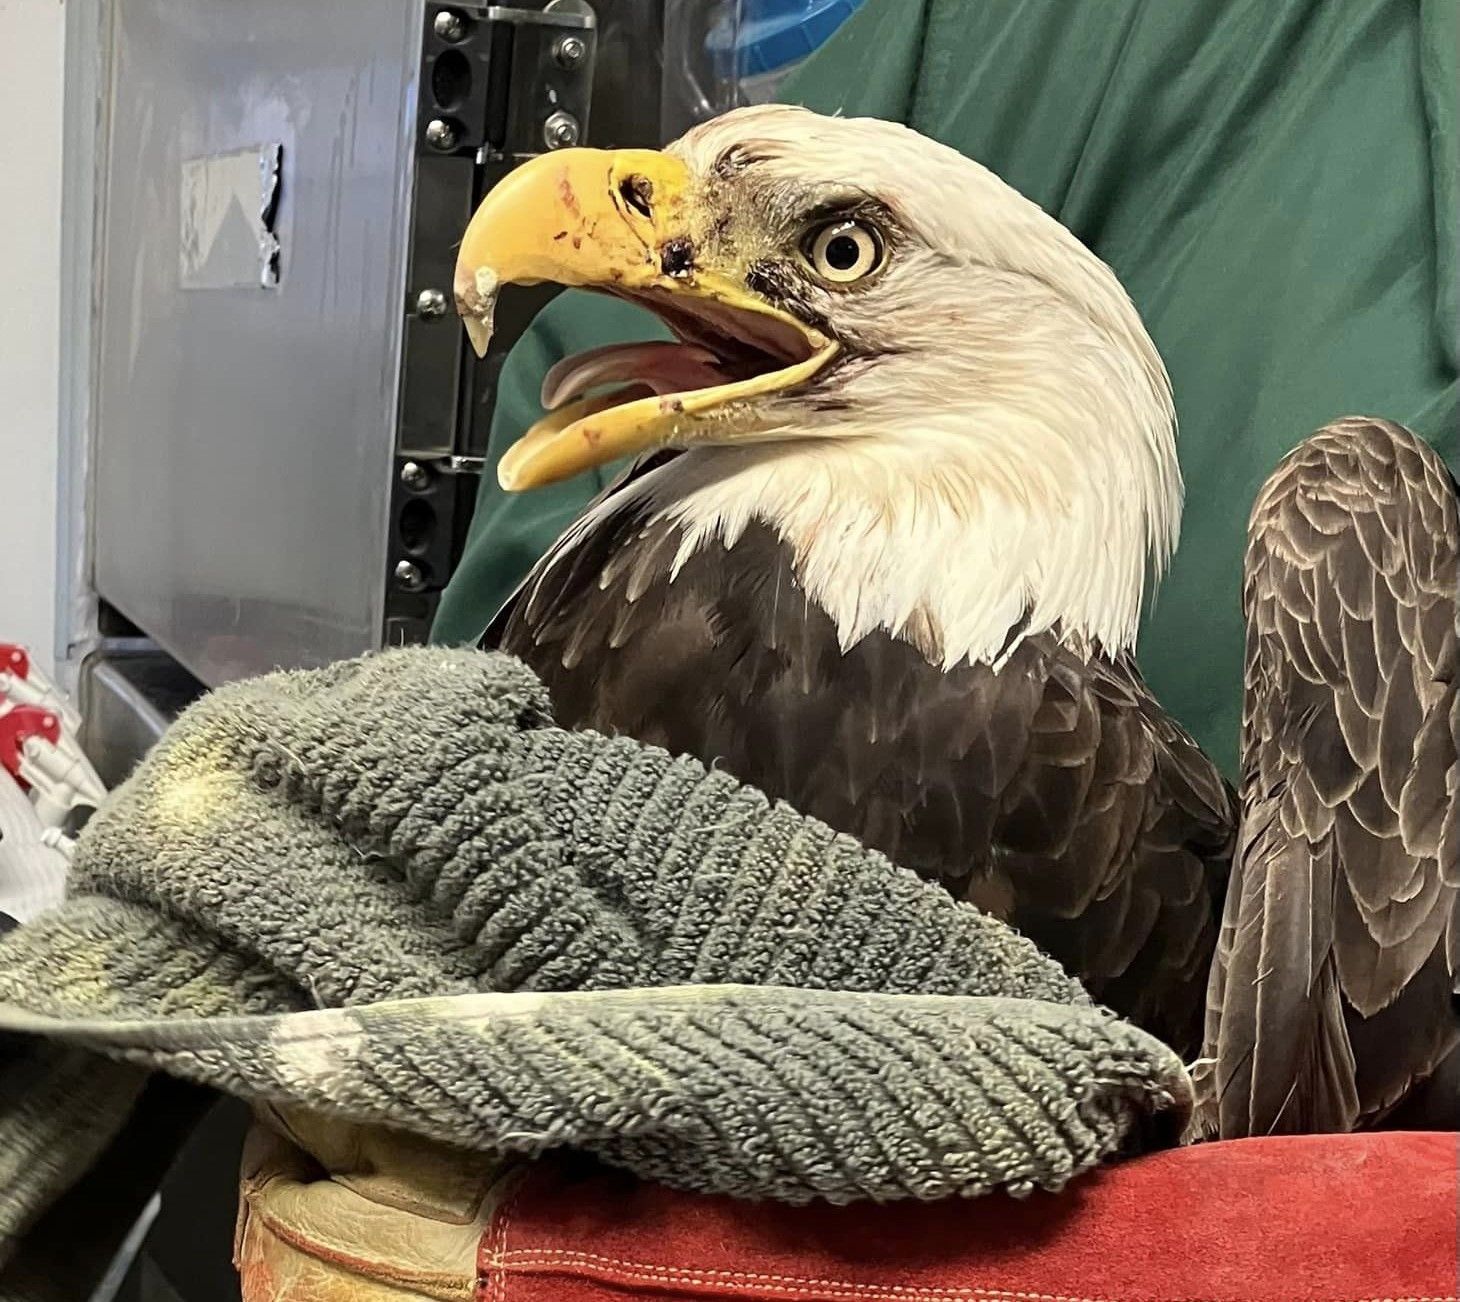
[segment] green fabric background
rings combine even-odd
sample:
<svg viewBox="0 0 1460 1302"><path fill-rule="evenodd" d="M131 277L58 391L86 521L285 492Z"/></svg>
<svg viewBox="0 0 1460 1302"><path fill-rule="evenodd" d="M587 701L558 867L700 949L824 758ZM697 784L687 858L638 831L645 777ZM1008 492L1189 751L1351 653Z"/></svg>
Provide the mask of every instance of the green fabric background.
<svg viewBox="0 0 1460 1302"><path fill-rule="evenodd" d="M1060 219L1115 268L1137 303L1173 375L1188 498L1180 550L1145 622L1139 657L1153 689L1231 774L1239 728L1242 643L1240 568L1246 517L1257 488L1285 451L1323 422L1346 413L1381 414L1412 426L1460 466L1460 314L1454 294L1458 240L1456 84L1460 84L1460 2L1440 0L870 0L796 76L786 97L826 112L895 118L980 160ZM473 640L535 559L612 472L516 498L501 493L489 466L464 560L443 597L435 632L440 641ZM492 461L539 413L537 390L545 368L564 354L611 341L662 335L658 322L638 309L582 293L565 293L546 309L506 363L493 436Z"/></svg>

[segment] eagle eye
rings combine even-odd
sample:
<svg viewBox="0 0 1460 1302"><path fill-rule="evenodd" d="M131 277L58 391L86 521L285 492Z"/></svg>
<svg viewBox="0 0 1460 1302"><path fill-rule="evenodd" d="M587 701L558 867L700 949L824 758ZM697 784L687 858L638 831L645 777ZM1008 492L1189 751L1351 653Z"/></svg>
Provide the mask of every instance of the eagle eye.
<svg viewBox="0 0 1460 1302"><path fill-rule="evenodd" d="M880 268L884 259L885 244L877 228L865 222L851 219L838 219L813 228L803 240L803 253L812 270L823 280L834 286L849 285L861 280Z"/></svg>

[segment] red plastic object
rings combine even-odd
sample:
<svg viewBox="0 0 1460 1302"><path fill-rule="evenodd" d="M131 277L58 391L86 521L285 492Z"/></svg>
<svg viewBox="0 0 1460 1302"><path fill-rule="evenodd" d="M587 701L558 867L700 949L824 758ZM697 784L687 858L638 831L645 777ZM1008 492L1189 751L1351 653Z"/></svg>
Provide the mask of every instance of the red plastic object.
<svg viewBox="0 0 1460 1302"><path fill-rule="evenodd" d="M28 652L22 645L0 642L0 671L7 671L22 679L28 679L30 671L30 658Z"/></svg>
<svg viewBox="0 0 1460 1302"><path fill-rule="evenodd" d="M37 706L21 705L12 707L0 715L0 764L18 780L23 782L20 773L23 742L38 735L54 745L59 743L61 735L61 721L56 712Z"/></svg>
<svg viewBox="0 0 1460 1302"><path fill-rule="evenodd" d="M534 1170L497 1213L480 1246L476 1302L701 1302L707 1298L762 1302L1354 1302L1454 1302L1457 1297L1457 1145L1455 1134L1389 1133L1244 1140L1170 1151L1116 1165L1078 1181L1062 1195L1037 1195L1021 1201L1001 1196L923 1204L786 1207L677 1193L598 1168L545 1165Z"/></svg>

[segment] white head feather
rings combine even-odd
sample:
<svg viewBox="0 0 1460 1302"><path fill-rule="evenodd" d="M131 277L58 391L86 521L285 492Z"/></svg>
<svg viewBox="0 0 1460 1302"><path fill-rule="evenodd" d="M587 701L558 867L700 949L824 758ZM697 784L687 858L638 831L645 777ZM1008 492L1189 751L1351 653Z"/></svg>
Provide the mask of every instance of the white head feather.
<svg viewBox="0 0 1460 1302"><path fill-rule="evenodd" d="M784 424L765 442L691 449L642 487L687 529L682 558L716 537L732 545L752 519L771 524L795 551L798 575L810 596L830 613L845 648L879 628L916 643L937 663L997 659L1027 614L1026 634L1055 628L1073 647L1121 650L1134 644L1147 574L1159 575L1176 544L1182 497L1169 378L1134 306L1111 270L1060 224L980 165L903 127L875 120L831 119L776 105L737 111L699 127L670 149L689 163L722 208L733 186L733 214L703 236L752 261L770 230L787 229L815 203L864 196L884 205L903 230L880 277L851 291L821 290L814 304L840 336L868 354L826 381L846 403L835 410L784 397ZM728 182L717 165L733 147L744 161Z"/></svg>

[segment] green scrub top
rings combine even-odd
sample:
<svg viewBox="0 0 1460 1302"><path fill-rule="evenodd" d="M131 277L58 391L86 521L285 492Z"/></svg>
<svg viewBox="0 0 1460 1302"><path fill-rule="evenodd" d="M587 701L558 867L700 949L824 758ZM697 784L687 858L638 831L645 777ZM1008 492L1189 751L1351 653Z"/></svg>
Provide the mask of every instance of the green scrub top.
<svg viewBox="0 0 1460 1302"><path fill-rule="evenodd" d="M1161 0L870 0L795 75L784 97L824 112L898 119L984 163L1059 219L1114 268L1138 305L1173 377L1187 494L1181 545L1144 623L1138 657L1152 689L1229 773L1234 771L1240 720L1243 642L1240 580L1246 518L1258 487L1287 449L1340 414L1384 415L1414 428L1460 466L1460 317L1456 296L1460 4L1455 0ZM443 595L433 635L442 642L473 641L536 559L619 467L518 497L501 493L494 461L537 416L541 376L559 357L604 343L665 336L654 317L628 304L567 291L545 309L505 363L489 459L463 561Z"/></svg>

